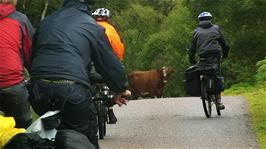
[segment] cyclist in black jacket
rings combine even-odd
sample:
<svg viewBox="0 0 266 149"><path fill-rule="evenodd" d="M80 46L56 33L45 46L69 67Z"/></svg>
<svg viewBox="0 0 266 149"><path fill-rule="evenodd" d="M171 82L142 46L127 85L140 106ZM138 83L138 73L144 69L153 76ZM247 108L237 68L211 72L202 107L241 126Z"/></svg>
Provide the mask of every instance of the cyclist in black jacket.
<svg viewBox="0 0 266 149"><path fill-rule="evenodd" d="M196 49L198 49L198 52L199 58L205 58L208 62L209 63L213 64L216 69L216 75L220 75L221 77L220 66L220 62L221 58L227 58L229 50L230 49L221 32L219 26L212 24L212 15L208 12L203 12L198 15L199 23L198 27L194 30L193 36L192 45L189 51L189 59L191 64L195 64L196 62L195 57ZM218 98L217 103L218 101L218 106L221 110L225 108L225 107L221 102L221 96L219 93L217 96Z"/></svg>
<svg viewBox="0 0 266 149"><path fill-rule="evenodd" d="M32 81L30 92L32 106L37 114L41 115L50 110L60 110L62 113L62 127L69 129L73 129L86 135L91 142L98 148L97 135L97 129L96 110L91 98L93 94L89 91L91 84L87 72L90 72L92 62L94 63L97 70L101 75L111 90L116 93L113 102L121 106L127 101L122 97L131 93L126 91L127 87L127 79L121 63L116 57L102 27L100 27L90 15L89 6L94 0L65 0L62 8L52 14L43 20L38 27L33 39L33 46L32 63L30 72Z"/></svg>

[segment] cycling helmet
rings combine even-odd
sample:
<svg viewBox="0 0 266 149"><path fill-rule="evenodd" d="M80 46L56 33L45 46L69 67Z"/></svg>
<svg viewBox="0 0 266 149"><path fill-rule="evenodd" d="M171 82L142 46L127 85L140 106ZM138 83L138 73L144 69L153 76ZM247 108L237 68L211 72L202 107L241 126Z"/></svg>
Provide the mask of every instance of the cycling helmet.
<svg viewBox="0 0 266 149"><path fill-rule="evenodd" d="M109 10L105 8L97 8L99 9L95 10L96 11L92 13L92 17L93 16L97 18L105 18L103 17L110 18L111 17L111 13L110 10Z"/></svg>
<svg viewBox="0 0 266 149"><path fill-rule="evenodd" d="M203 12L201 13L200 13L198 17L199 21L210 20L212 19L212 17L211 13L207 12Z"/></svg>

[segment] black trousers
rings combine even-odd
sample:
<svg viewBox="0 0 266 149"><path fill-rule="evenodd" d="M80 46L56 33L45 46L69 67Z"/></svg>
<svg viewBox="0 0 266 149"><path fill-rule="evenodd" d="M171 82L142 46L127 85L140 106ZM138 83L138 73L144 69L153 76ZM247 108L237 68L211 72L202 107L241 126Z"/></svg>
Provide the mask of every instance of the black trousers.
<svg viewBox="0 0 266 149"><path fill-rule="evenodd" d="M87 136L90 141L94 144L97 149L98 147L98 141L97 134L98 128L96 110L94 103L91 97L91 94L88 89L84 86L80 84L65 82L60 82L54 83L41 80L35 80L31 82L30 92L30 100L33 108L38 115L42 115L48 111L55 110L60 110L62 115L62 121L61 126L65 129L72 129L77 131Z"/></svg>
<svg viewBox="0 0 266 149"><path fill-rule="evenodd" d="M0 89L0 108L5 114L5 116L9 116L14 117L16 124L16 128L26 128L31 124L32 120L32 116L30 108L30 104L28 100L28 92L27 90L24 82L22 82L18 84L10 87Z"/></svg>

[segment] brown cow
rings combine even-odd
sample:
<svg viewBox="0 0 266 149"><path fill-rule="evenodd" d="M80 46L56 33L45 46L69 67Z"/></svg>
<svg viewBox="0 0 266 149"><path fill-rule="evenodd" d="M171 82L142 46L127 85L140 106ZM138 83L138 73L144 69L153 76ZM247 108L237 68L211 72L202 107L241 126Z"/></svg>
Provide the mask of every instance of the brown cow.
<svg viewBox="0 0 266 149"><path fill-rule="evenodd" d="M169 79L170 74L173 72L174 72L174 70L168 67L163 67L161 68L156 70L142 71L134 71L129 73L128 75L129 89L132 93L133 98L137 99L139 95L140 96L144 96L149 95L149 97L155 97L161 98L163 94L165 84L166 84Z"/></svg>

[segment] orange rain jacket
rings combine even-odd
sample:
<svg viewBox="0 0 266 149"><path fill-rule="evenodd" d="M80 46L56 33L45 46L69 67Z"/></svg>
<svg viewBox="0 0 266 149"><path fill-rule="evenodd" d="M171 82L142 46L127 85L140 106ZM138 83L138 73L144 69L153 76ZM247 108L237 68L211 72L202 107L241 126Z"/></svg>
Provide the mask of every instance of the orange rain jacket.
<svg viewBox="0 0 266 149"><path fill-rule="evenodd" d="M107 36L112 47L115 54L119 59L121 62L123 59L125 51L125 48L123 43L118 33L114 27L112 25L105 21L97 21L98 24L105 28L105 32Z"/></svg>

